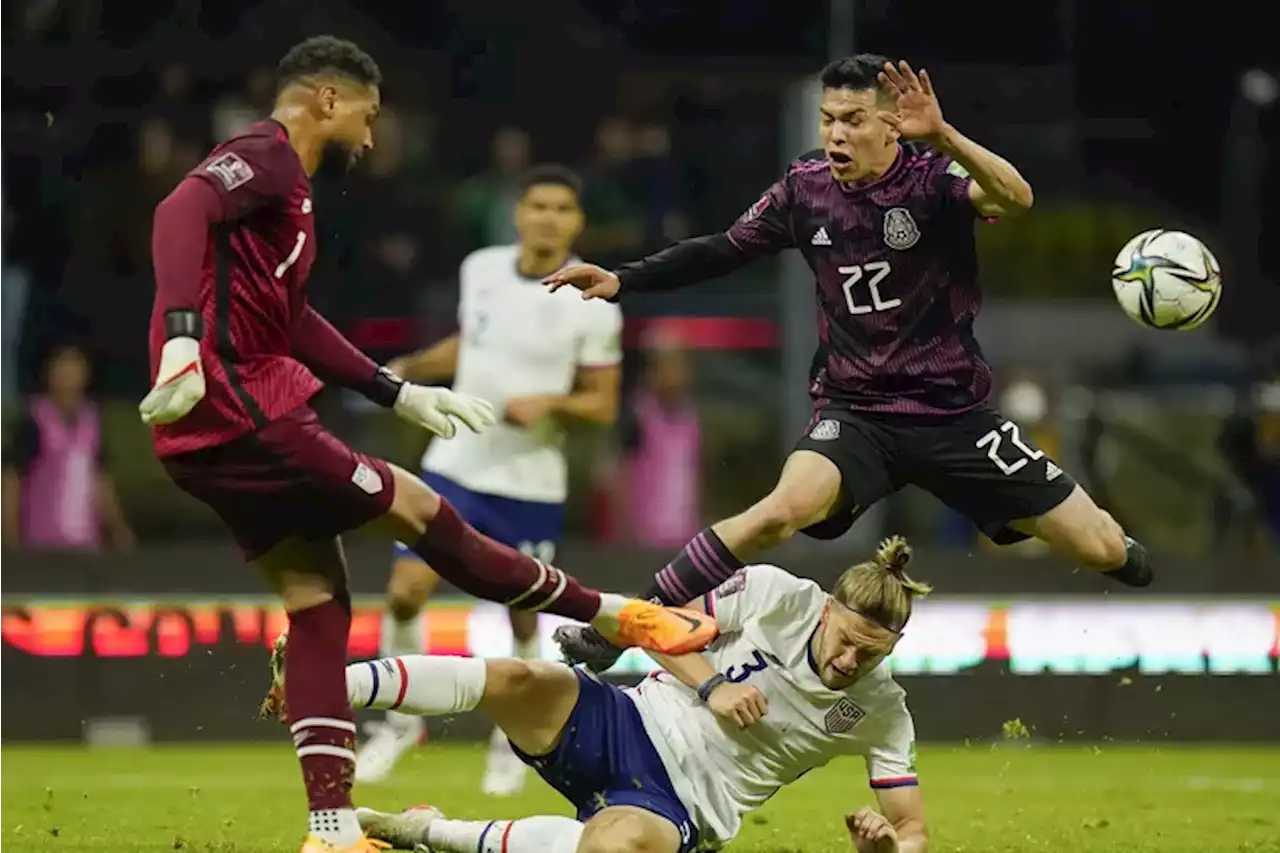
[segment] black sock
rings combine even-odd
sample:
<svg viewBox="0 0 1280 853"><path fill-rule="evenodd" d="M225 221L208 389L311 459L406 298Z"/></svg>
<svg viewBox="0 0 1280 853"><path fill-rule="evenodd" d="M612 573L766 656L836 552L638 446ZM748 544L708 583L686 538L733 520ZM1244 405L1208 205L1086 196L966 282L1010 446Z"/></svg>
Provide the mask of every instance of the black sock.
<svg viewBox="0 0 1280 853"><path fill-rule="evenodd" d="M1130 537L1126 536L1126 561L1123 566L1103 573L1103 574L1131 587L1146 587L1153 582L1153 574L1150 557L1144 546Z"/></svg>
<svg viewBox="0 0 1280 853"><path fill-rule="evenodd" d="M668 605L682 606L713 590L743 566L711 528L707 528L694 537L664 568L655 575L649 588L644 593L642 597Z"/></svg>

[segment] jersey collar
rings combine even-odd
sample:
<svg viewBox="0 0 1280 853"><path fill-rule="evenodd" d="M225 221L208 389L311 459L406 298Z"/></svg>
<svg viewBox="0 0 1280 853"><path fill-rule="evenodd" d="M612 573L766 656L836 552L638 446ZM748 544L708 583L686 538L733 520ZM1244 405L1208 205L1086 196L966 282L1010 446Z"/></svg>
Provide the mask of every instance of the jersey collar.
<svg viewBox="0 0 1280 853"><path fill-rule="evenodd" d="M859 195L880 187L894 179L904 166L905 158L905 152L901 144L898 144L896 156L894 162L886 172L874 180L864 184L852 184L836 181L841 191L848 195ZM834 175L831 180L835 181Z"/></svg>

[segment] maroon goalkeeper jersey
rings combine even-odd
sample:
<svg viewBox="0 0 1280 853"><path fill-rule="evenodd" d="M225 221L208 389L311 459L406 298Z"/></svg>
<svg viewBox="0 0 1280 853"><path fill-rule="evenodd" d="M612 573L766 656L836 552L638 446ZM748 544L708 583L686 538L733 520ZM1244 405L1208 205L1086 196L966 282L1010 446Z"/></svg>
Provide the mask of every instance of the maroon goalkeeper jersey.
<svg viewBox="0 0 1280 853"><path fill-rule="evenodd" d="M166 245L161 222L156 223L153 253L156 257L157 297L150 323L151 376L155 379L165 338L164 313L169 306L160 298L162 265L167 273L180 265L159 262L163 251L202 253L198 270L192 260L191 275L199 275L191 307L204 317L201 356L207 384L207 395L185 418L153 430L157 456L164 457L221 444L258 429L301 406L323 386L303 363L291 356L298 327L307 312L306 281L316 255L310 181L282 126L271 120L260 122L216 147L182 182L201 181L217 195L215 204L206 189L180 186L157 210L156 217L203 216L203 246L195 238L191 247ZM207 212L194 209L179 197L210 200Z"/></svg>

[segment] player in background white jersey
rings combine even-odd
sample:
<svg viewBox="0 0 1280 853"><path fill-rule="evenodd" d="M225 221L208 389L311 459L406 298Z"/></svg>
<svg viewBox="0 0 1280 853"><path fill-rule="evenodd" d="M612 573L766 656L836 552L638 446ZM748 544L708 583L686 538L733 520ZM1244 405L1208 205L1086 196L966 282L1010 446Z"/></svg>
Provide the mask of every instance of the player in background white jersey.
<svg viewBox="0 0 1280 853"><path fill-rule="evenodd" d="M857 850L866 853L922 853L928 848L924 809L914 766L914 727L901 690L882 663L903 633L915 598L929 591L903 572L911 550L898 537L884 542L874 559L846 570L829 593L770 564L746 567L704 598L704 608L716 614L722 635L702 653L659 660L667 668L631 689L604 684L587 672L545 662L418 656L360 662L347 668L348 695L354 707L387 707L393 702L408 713L440 715L478 709L492 717L524 759L577 807L577 820L554 816L488 821L449 820L429 806L394 814L359 809L361 824L372 836L408 849L422 843L435 853L680 853L721 847L737 834L743 817L787 784L840 755L862 755L879 809L853 809L843 818Z"/></svg>
<svg viewBox="0 0 1280 853"><path fill-rule="evenodd" d="M574 260L571 248L584 227L579 177L561 166L540 166L525 174L513 216L519 244L486 248L472 253L460 264L459 332L430 348L391 362L390 369L410 381L453 381L453 389L489 401L505 418L486 432L458 434L451 442L432 442L422 460L422 479L451 502L465 520L488 536L550 564L562 529L567 477L559 420L564 417L604 425L615 421L619 398L622 318L618 306L600 301L585 302L574 292L549 301L540 282L547 274ZM423 652L421 609L438 584L438 576L411 551L398 546L388 588L388 611L383 622L381 650L384 657ZM423 718L390 712L357 756L356 780L373 783L386 777L402 753L424 735ZM487 794L510 795L521 789L526 770L501 732L496 730L482 787ZM516 658L539 658L536 612L511 612Z"/></svg>

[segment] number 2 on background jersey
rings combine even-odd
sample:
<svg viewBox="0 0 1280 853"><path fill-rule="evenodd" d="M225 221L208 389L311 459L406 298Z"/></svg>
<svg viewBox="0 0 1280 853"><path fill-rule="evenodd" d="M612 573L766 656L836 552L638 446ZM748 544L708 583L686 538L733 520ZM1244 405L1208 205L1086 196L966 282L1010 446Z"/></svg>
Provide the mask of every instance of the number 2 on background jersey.
<svg viewBox="0 0 1280 853"><path fill-rule="evenodd" d="M490 318L489 313L483 310L476 310L473 314L474 322L469 331L469 335L471 344L478 347L482 345L482 340L488 327Z"/></svg>
<svg viewBox="0 0 1280 853"><path fill-rule="evenodd" d="M890 274L891 266L888 261L875 261L864 264L838 267L838 273L847 276L842 286L849 312L854 315L860 315L889 310L901 306L901 299L897 298L885 300L880 293L879 284ZM854 288L865 280L870 297L870 304L861 304L855 299Z"/></svg>
<svg viewBox="0 0 1280 853"><path fill-rule="evenodd" d="M1021 440L1019 426L1012 421L1006 421L997 429L993 429L981 437L974 445L980 449L985 449L988 457L1007 477L1024 468L1030 461L1038 460L1045 456L1044 451L1033 449ZM1000 454L1003 438L1001 433L1007 433L1011 444L1022 455L1011 462L1005 461Z"/></svg>

